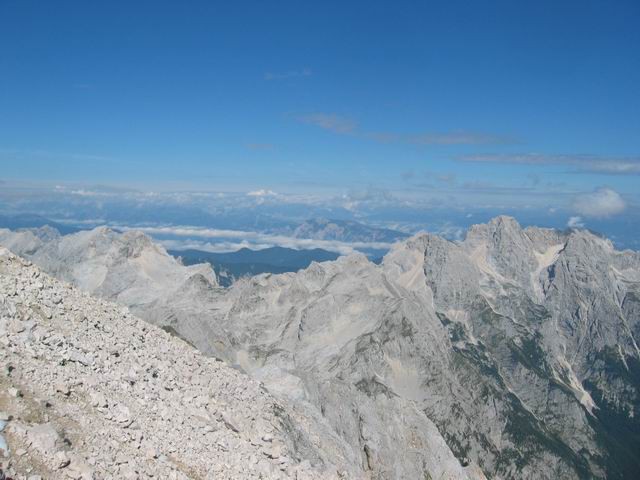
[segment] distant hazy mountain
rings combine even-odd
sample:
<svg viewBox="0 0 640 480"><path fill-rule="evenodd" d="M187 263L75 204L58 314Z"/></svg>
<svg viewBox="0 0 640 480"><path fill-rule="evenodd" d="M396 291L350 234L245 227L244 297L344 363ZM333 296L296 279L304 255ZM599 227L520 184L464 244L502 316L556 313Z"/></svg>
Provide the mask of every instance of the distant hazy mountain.
<svg viewBox="0 0 640 480"><path fill-rule="evenodd" d="M21 214L17 215L0 215L0 228L4 228L12 230L37 228L47 226L54 228L63 235L80 231L77 228L52 221L42 216L34 214Z"/></svg>
<svg viewBox="0 0 640 480"><path fill-rule="evenodd" d="M260 250L253 250L246 248L241 249L235 252L225 253L214 253L195 250L168 251L171 255L181 258L183 264L188 265L203 263L210 263L216 272L220 285L227 286L242 277L265 273L278 273L293 272L308 267L313 261L320 262L338 259L339 254L320 249L300 250L281 247L273 247Z"/></svg>
<svg viewBox="0 0 640 480"><path fill-rule="evenodd" d="M369 226L355 221L347 220L332 220L321 218L316 218L308 220L301 224L292 232L294 237L299 238L305 238L321 240L335 240L345 242L369 242L392 243L409 237L409 234L389 229Z"/></svg>

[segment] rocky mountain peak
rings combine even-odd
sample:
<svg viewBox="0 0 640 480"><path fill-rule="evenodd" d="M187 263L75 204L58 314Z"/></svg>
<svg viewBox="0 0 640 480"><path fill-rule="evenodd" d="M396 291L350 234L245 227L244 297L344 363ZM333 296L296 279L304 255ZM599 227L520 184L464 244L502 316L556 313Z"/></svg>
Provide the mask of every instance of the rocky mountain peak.
<svg viewBox="0 0 640 480"><path fill-rule="evenodd" d="M31 229L30 230L36 237L44 241L50 241L57 238L61 236L59 231L55 228L48 225L37 228Z"/></svg>
<svg viewBox="0 0 640 480"><path fill-rule="evenodd" d="M123 254L129 257L139 257L145 250L150 249L161 255L168 255L165 249L159 245L155 244L150 237L142 232L133 230L125 232L120 236L123 246Z"/></svg>

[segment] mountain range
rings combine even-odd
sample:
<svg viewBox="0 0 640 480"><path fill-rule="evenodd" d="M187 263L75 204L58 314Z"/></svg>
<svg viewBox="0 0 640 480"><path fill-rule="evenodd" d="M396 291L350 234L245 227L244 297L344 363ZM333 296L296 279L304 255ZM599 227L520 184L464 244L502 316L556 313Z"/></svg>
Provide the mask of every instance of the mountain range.
<svg viewBox="0 0 640 480"><path fill-rule="evenodd" d="M392 243L409 237L411 235L395 230L371 226L351 220L343 220L320 218L314 218L305 221L295 227L292 233L295 238L307 238L321 240L336 240L346 242L373 242Z"/></svg>
<svg viewBox="0 0 640 480"><path fill-rule="evenodd" d="M497 217L486 224L472 225L463 241L452 241L422 233L397 243L378 266L359 253L312 265L301 271L244 278L222 289L208 265L184 266L140 233L119 234L104 228L62 236L48 230L0 232L0 242L45 270L93 294L129 306L135 314L180 336L205 354L225 360L258 381L286 405L300 413L298 420L315 425L317 444L337 446L333 452L351 466L350 475L368 478L491 478L512 479L633 478L640 469L640 424L637 414L640 403L640 352L636 340L640 334L640 253L616 250L609 241L582 229L558 230L521 226L511 217ZM328 461L317 454L310 460L315 466Z"/></svg>

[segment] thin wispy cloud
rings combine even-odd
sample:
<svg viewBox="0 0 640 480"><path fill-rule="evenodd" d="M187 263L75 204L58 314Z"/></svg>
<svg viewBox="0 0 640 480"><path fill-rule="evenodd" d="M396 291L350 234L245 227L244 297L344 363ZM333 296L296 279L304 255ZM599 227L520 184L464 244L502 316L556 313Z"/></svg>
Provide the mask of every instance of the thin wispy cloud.
<svg viewBox="0 0 640 480"><path fill-rule="evenodd" d="M279 80L283 80L295 78L309 77L312 76L312 70L309 68L304 68L300 70L295 70L284 72L268 72L264 74L264 80L268 81Z"/></svg>
<svg viewBox="0 0 640 480"><path fill-rule="evenodd" d="M458 160L466 162L523 165L555 165L571 167L575 172L620 175L632 174L636 175L640 174L640 157L610 157L582 154L571 155L567 154L555 155L530 153L522 154L487 154L459 156Z"/></svg>
<svg viewBox="0 0 640 480"><path fill-rule="evenodd" d="M408 137L407 142L423 145L485 145L508 144L516 143L515 139L505 136L500 136L477 132L456 131L455 132L425 133Z"/></svg>
<svg viewBox="0 0 640 480"><path fill-rule="evenodd" d="M336 114L328 113L311 113L303 115L297 117L297 120L302 123L315 126L334 133L343 135L348 134L356 134L358 126L354 120Z"/></svg>
<svg viewBox="0 0 640 480"><path fill-rule="evenodd" d="M478 132L466 131L438 132L425 132L416 134L410 133L401 133L386 131L367 131L360 128L357 121L334 113L311 113L295 117L299 122L311 125L342 135L348 134L379 143L395 143L413 145L434 145L444 146L467 145L501 145L517 143L514 138Z"/></svg>
<svg viewBox="0 0 640 480"><path fill-rule="evenodd" d="M455 174L451 173L447 174L445 174L437 175L436 178L438 181L451 185L455 184L457 177Z"/></svg>

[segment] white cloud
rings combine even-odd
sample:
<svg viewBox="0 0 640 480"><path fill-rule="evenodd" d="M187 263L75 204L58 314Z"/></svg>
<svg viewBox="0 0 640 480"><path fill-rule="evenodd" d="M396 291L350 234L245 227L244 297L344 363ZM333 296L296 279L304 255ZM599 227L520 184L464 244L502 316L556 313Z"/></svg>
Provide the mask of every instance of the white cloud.
<svg viewBox="0 0 640 480"><path fill-rule="evenodd" d="M593 217L602 218L607 217L621 213L626 208L626 204L623 198L615 191L609 188L600 188L591 193L579 195L574 199L573 206L574 210L579 214L586 217Z"/></svg>
<svg viewBox="0 0 640 480"><path fill-rule="evenodd" d="M342 207L350 211L355 211L362 207L371 208L400 203L388 189L369 187L363 190L352 190L342 195L339 200Z"/></svg>
<svg viewBox="0 0 640 480"><path fill-rule="evenodd" d="M107 194L100 192L98 192L90 190L82 189L77 189L79 190L74 190L70 192L70 193L74 195L91 197L94 196L104 196Z"/></svg>
<svg viewBox="0 0 640 480"><path fill-rule="evenodd" d="M275 192L271 190L265 189L261 189L256 191L251 191L247 193L247 196L258 197L272 196L276 196L279 195Z"/></svg>
<svg viewBox="0 0 640 480"><path fill-rule="evenodd" d="M567 227L572 228L584 228L585 226L582 217L578 216L571 216L568 221L567 223Z"/></svg>
<svg viewBox="0 0 640 480"><path fill-rule="evenodd" d="M173 239L162 239L161 243L169 248L180 249L194 248L217 252L226 251L235 251L240 248L247 247L256 250L274 246L278 246L301 250L318 248L343 254L349 254L361 249L371 249L388 250L393 243L381 242L346 242L331 240L320 240L301 238L295 238L282 235L272 235L249 231L224 230L186 226L144 227L134 227L111 225L115 229L124 231L131 230L138 230L151 235L185 237L184 241ZM213 243L197 239L220 239Z"/></svg>
<svg viewBox="0 0 640 480"><path fill-rule="evenodd" d="M225 253L234 252L244 248L249 248L254 250L258 250L270 247L272 245L266 245L252 244L246 241L236 242L225 241L212 243L213 242L202 241L187 239L155 239L154 241L160 244L167 250L176 250L180 251L193 249L213 253Z"/></svg>

